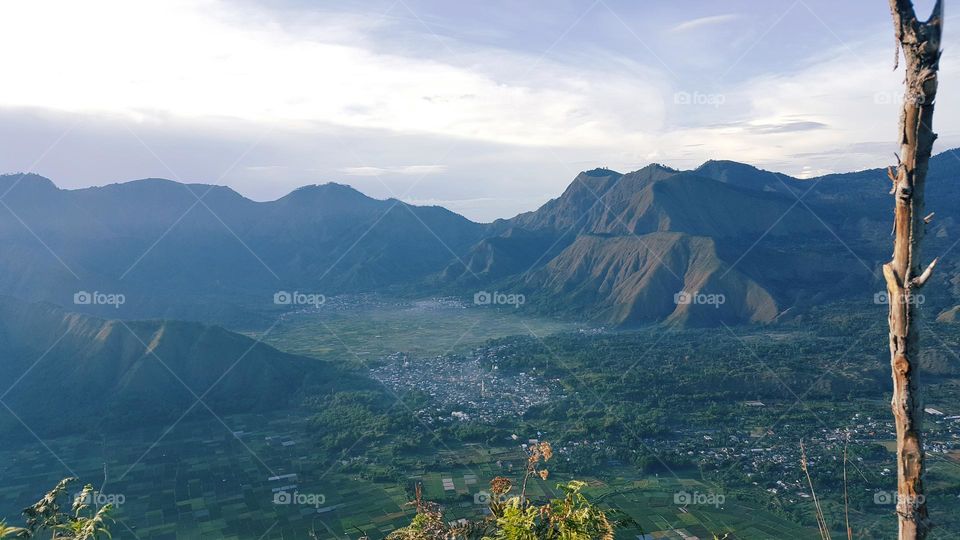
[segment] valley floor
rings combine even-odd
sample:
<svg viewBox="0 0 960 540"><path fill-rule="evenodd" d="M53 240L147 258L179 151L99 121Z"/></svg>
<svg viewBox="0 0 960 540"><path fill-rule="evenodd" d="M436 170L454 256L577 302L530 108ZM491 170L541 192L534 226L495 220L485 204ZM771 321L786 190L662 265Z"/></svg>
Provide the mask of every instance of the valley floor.
<svg viewBox="0 0 960 540"><path fill-rule="evenodd" d="M283 350L341 363L372 381L369 388L343 388L328 396L303 395L301 405L278 412L217 417L199 408L175 424L118 433L38 439L27 430L10 434L0 450L0 514L15 522L17 513L65 476L76 475L118 506L113 538L307 539L312 529L322 539L380 538L411 521L414 486L422 483L425 498L442 503L451 519L482 517L488 501L487 484L496 475L519 479L529 439L550 440L556 452L549 480L531 483L533 498L552 497L555 484L573 478L587 481L586 495L622 523L617 538L711 538L714 533L740 539L817 538L809 491L799 467L799 440L804 439L817 492L832 527L841 531L843 515L841 474L844 442L849 436L851 521L861 538L884 538L895 521L889 499L892 429L884 396L888 375L871 344L883 344L882 330L852 316L841 306L821 319L833 334L802 326L684 331L654 329L617 333L439 300L417 302L359 302L323 312L288 312L263 340ZM929 457L928 494L936 528L931 539L960 537L960 441L958 369L948 361L927 385L932 412L926 428ZM960 343L960 331L946 325L935 330L944 352Z"/></svg>

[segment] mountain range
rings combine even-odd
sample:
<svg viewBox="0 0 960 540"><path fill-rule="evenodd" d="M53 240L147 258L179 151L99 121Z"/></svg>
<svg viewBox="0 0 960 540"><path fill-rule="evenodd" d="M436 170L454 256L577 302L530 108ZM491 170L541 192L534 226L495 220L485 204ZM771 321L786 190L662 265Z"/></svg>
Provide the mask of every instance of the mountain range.
<svg viewBox="0 0 960 540"><path fill-rule="evenodd" d="M482 290L524 294L528 311L621 326L663 322L692 326L770 322L800 316L812 306L848 298L871 303L882 286L877 270L889 255L892 206L885 169L800 179L731 161L710 161L687 172L655 164L627 174L601 168L580 173L561 195L533 211L481 225L443 208L370 198L347 186L333 183L301 188L276 201L254 202L225 187L150 179L75 190L60 189L49 179L30 174L0 176L0 243L0 294L69 306L71 310L124 319L157 317L231 323L268 319L277 291L299 291L326 295L372 292L406 295L471 295ZM926 246L931 257L949 252L957 238L960 161L950 150L932 158L928 186L928 211L936 211ZM960 302L958 266L946 257L937 270L942 294L932 293L934 309L947 312ZM72 303L77 292L123 294L123 304Z"/></svg>
<svg viewBox="0 0 960 540"><path fill-rule="evenodd" d="M276 201L261 203L248 200L229 188L150 179L79 190L60 190L48 179L32 175L0 177L0 193L7 192L0 210L0 241L6 247L0 255L0 294L69 305L78 291L123 294L122 310L94 303L74 307L104 316L181 318L227 322L272 306L274 292L306 290L325 295L354 291L382 290L420 281L449 262L455 252L463 251L482 238L485 227L439 207L417 207L394 200L375 200L339 183L303 187Z"/></svg>

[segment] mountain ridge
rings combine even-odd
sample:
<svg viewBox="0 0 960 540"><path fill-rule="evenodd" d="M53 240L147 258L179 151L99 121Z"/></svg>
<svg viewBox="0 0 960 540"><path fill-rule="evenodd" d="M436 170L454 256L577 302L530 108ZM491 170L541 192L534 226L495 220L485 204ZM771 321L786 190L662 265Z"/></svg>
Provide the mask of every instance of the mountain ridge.
<svg viewBox="0 0 960 540"><path fill-rule="evenodd" d="M65 305L77 290L127 293L131 301L117 312L101 306L74 306L77 310L102 316L186 318L212 322L264 324L279 307L270 302L275 291L305 290L326 295L374 291L403 295L454 294L468 296L487 286L522 291L532 299L527 309L618 325L670 322L695 324L770 322L788 308L814 304L811 299L864 293L877 284L872 271L855 279L843 276L852 268L873 269L886 256L890 209L882 168L801 180L730 160L710 160L687 172L655 163L625 174L604 167L582 172L557 196L534 210L487 224L477 223L440 206L416 206L394 199L374 199L347 185L333 182L303 186L273 201L252 201L229 187L150 179L66 191L40 175L2 175L0 185L12 212L0 212L0 237L8 248L0 256L0 293ZM599 297L581 294L587 281L620 265L623 254L606 252L616 246L634 255L649 242L662 242L664 232L682 235L672 249L695 249L700 258L686 260L692 267L670 267L675 282L605 288ZM953 241L960 216L949 202L960 202L960 187L948 180L960 174L960 161L947 150L932 159L930 200L943 205L930 235L933 249ZM673 316L657 305L684 290L689 272L691 283L712 284L730 298L728 314ZM735 269L736 280L712 280L700 272L707 267ZM646 309L639 298L656 298ZM600 266L584 269L586 260ZM705 309L687 307L677 313Z"/></svg>
<svg viewBox="0 0 960 540"><path fill-rule="evenodd" d="M219 414L259 412L295 405L298 396L309 386L313 391L365 385L365 380L325 362L284 353L258 341L216 326L169 320L129 321L109 320L71 312L47 303L29 303L0 295L0 378L10 382L4 387L3 400L27 424L42 434L130 428L145 422L172 422L202 402L201 413L208 406Z"/></svg>

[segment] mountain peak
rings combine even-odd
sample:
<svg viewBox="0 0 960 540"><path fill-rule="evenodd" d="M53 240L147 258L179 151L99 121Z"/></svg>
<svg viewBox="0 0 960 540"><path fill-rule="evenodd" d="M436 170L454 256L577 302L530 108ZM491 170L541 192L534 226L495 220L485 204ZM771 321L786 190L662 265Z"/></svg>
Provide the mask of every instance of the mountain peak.
<svg viewBox="0 0 960 540"><path fill-rule="evenodd" d="M698 169L712 165L718 165L729 164L749 167L754 168L753 166L745 164L744 163L731 160L719 159L709 159L699 166Z"/></svg>
<svg viewBox="0 0 960 540"><path fill-rule="evenodd" d="M371 198L350 186L333 182L322 184L315 184L299 187L277 201L281 202L299 204L316 204L320 203L333 206L340 205L366 204L375 203L376 199Z"/></svg>
<svg viewBox="0 0 960 540"><path fill-rule="evenodd" d="M52 180L40 175L33 173L14 173L0 175L0 195L16 187L18 191L22 190L34 193L42 193L60 190Z"/></svg>
<svg viewBox="0 0 960 540"><path fill-rule="evenodd" d="M591 170L581 172L582 175L589 177L600 178L598 177L621 176L621 173L615 171L611 169L605 168L596 168Z"/></svg>
<svg viewBox="0 0 960 540"><path fill-rule="evenodd" d="M728 160L708 160L694 170L694 174L734 186L758 191L784 193L790 193L794 188L798 188L795 184L799 181L791 176L758 168L744 163Z"/></svg>
<svg viewBox="0 0 960 540"><path fill-rule="evenodd" d="M709 171L740 171L763 172L767 172L752 165L747 164L731 160L717 159L711 159L706 161L695 169L694 172Z"/></svg>
<svg viewBox="0 0 960 540"><path fill-rule="evenodd" d="M320 184L308 184L294 189L295 192L304 190L331 191L341 190L348 191L358 191L346 184L342 184L337 182L327 182Z"/></svg>
<svg viewBox="0 0 960 540"><path fill-rule="evenodd" d="M335 182L328 182L321 184L311 184L302 186L295 189L287 196L296 194L301 195L315 195L319 194L326 195L338 195L359 196L369 198L351 186Z"/></svg>
<svg viewBox="0 0 960 540"><path fill-rule="evenodd" d="M748 164L732 160L715 159L711 159L706 161L694 170L695 173L706 176L702 173L714 171L727 174L745 173L771 175L783 178L793 178L783 173L770 171Z"/></svg>
<svg viewBox="0 0 960 540"><path fill-rule="evenodd" d="M653 162L635 172L654 171L660 171L674 173L681 172L680 170L671 167L660 163Z"/></svg>
<svg viewBox="0 0 960 540"><path fill-rule="evenodd" d="M626 182L629 186L628 189L634 190L638 189L644 182L661 180L681 173L683 171L658 163L652 163L625 175L625 180L629 179L632 182Z"/></svg>

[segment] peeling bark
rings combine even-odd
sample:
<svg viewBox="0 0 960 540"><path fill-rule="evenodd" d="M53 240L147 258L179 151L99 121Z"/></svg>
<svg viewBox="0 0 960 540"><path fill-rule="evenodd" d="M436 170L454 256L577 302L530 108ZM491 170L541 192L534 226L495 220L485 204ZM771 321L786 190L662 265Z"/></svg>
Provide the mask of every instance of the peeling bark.
<svg viewBox="0 0 960 540"><path fill-rule="evenodd" d="M888 171L893 184L891 192L895 199L894 246L892 260L883 266L889 302L889 341L893 387L892 409L897 433L897 453L898 487L897 510L899 525L899 540L925 539L930 527L923 486L924 460L921 432L922 407L917 392L917 363L919 359L918 331L915 322L919 314L916 292L928 281L936 264L936 259L922 271L920 249L926 226L933 214L924 217L924 187L929 161L936 135L931 128L937 89L943 12L942 0L938 1L928 21L918 21L911 0L889 0L898 44L903 51L905 63L905 89L900 121L900 145L899 164Z"/></svg>

